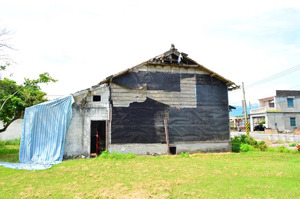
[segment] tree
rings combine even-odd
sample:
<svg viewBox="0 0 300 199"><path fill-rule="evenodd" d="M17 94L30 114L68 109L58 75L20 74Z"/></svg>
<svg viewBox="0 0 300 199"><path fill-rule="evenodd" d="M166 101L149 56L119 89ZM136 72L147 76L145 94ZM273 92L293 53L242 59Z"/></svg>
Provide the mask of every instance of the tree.
<svg viewBox="0 0 300 199"><path fill-rule="evenodd" d="M42 92L39 84L44 83L54 82L58 81L54 79L47 73L40 74L38 79L32 80L25 78L24 84L19 85L14 81L8 78L1 79L1 73L6 70L9 65L10 60L8 55L5 52L6 49L13 49L8 43L8 38L9 32L5 29L0 29L0 121L3 121L4 128L0 129L0 133L6 130L9 125L15 120L20 118L23 114L26 107L27 107L47 101L45 97L46 93Z"/></svg>
<svg viewBox="0 0 300 199"><path fill-rule="evenodd" d="M4 28L5 29L0 29L0 81L1 79L1 72L5 70L10 64L8 63L11 61L8 55L7 55L5 50L9 49L13 49L9 43L8 42L9 39L8 36L11 33L8 31Z"/></svg>
<svg viewBox="0 0 300 199"><path fill-rule="evenodd" d="M6 78L0 81L0 121L3 121L4 128L0 129L0 133L6 130L9 125L15 120L20 118L24 113L25 108L31 106L47 101L45 97L46 93L42 92L39 84L44 83L54 82L58 81L54 79L48 73L40 74L38 79L32 80L25 78L23 85L19 85L14 81L10 79Z"/></svg>

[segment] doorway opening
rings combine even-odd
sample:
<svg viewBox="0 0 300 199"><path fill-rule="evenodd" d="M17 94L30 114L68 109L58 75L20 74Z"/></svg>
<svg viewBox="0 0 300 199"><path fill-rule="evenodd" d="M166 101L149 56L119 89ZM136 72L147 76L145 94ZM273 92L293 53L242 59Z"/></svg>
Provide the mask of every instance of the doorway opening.
<svg viewBox="0 0 300 199"><path fill-rule="evenodd" d="M106 150L106 121L91 121L91 141L90 156L93 157L100 155L102 152Z"/></svg>

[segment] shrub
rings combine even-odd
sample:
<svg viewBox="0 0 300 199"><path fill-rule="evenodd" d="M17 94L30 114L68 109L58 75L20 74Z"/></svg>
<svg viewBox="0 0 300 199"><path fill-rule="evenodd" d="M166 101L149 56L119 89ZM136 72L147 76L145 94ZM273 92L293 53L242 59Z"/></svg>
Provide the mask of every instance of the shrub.
<svg viewBox="0 0 300 199"><path fill-rule="evenodd" d="M250 137L250 139L249 144L256 148L258 148L258 142L252 137Z"/></svg>
<svg viewBox="0 0 300 199"><path fill-rule="evenodd" d="M292 143L288 145L291 147L295 147L296 145L296 143Z"/></svg>
<svg viewBox="0 0 300 199"><path fill-rule="evenodd" d="M243 133L240 137L241 143L249 144L246 142L249 142L249 137L247 135L243 135Z"/></svg>
<svg viewBox="0 0 300 199"><path fill-rule="evenodd" d="M285 146L278 146L277 148L279 152L284 152Z"/></svg>
<svg viewBox="0 0 300 199"><path fill-rule="evenodd" d="M240 151L242 152L246 152L254 150L254 147L248 144L246 144L242 143L240 147Z"/></svg>
<svg viewBox="0 0 300 199"><path fill-rule="evenodd" d="M236 152L236 153L240 152L241 138L242 137L237 136L233 136L235 137L231 139L232 147L232 152Z"/></svg>
<svg viewBox="0 0 300 199"><path fill-rule="evenodd" d="M261 151L265 151L267 148L267 146L265 142L263 141L262 141L258 143L258 147Z"/></svg>
<svg viewBox="0 0 300 199"><path fill-rule="evenodd" d="M239 143L232 143L232 152L240 153L238 152L240 152L240 148L241 144Z"/></svg>
<svg viewBox="0 0 300 199"><path fill-rule="evenodd" d="M258 142L252 137L250 136L244 135L240 135L242 136L233 136L235 137L231 139L232 145L232 152L241 152L239 151L245 152L251 150L255 149L253 148L258 148L262 151L265 151L267 148L267 146L265 142L264 141ZM241 147L243 144L243 149L241 149ZM251 147L247 146L245 145L251 145Z"/></svg>

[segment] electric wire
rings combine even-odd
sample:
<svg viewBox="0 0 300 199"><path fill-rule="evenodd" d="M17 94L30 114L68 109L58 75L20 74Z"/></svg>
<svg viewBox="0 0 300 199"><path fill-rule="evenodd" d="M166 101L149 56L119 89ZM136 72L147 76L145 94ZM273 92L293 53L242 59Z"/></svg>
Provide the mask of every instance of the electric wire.
<svg viewBox="0 0 300 199"><path fill-rule="evenodd" d="M265 83L282 77L291 73L295 72L300 69L300 64L297 65L290 68L275 74L268 77L260 80L248 85L249 86L245 86L247 89L252 88Z"/></svg>

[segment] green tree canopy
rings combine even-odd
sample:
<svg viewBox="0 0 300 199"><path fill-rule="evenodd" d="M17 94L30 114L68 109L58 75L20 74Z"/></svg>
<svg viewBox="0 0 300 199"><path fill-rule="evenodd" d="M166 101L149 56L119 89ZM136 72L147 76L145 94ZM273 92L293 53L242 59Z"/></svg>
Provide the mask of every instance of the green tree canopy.
<svg viewBox="0 0 300 199"><path fill-rule="evenodd" d="M24 84L19 85L14 81L10 79L6 78L0 81L0 121L2 121L4 125L4 129L0 129L0 133L1 132L5 131L10 124L15 120L19 118L23 115L25 108L31 106L47 101L45 97L46 93L42 92L39 84L44 83L54 82L58 81L54 79L48 73L44 73L40 74L38 79L32 80L25 78Z"/></svg>

